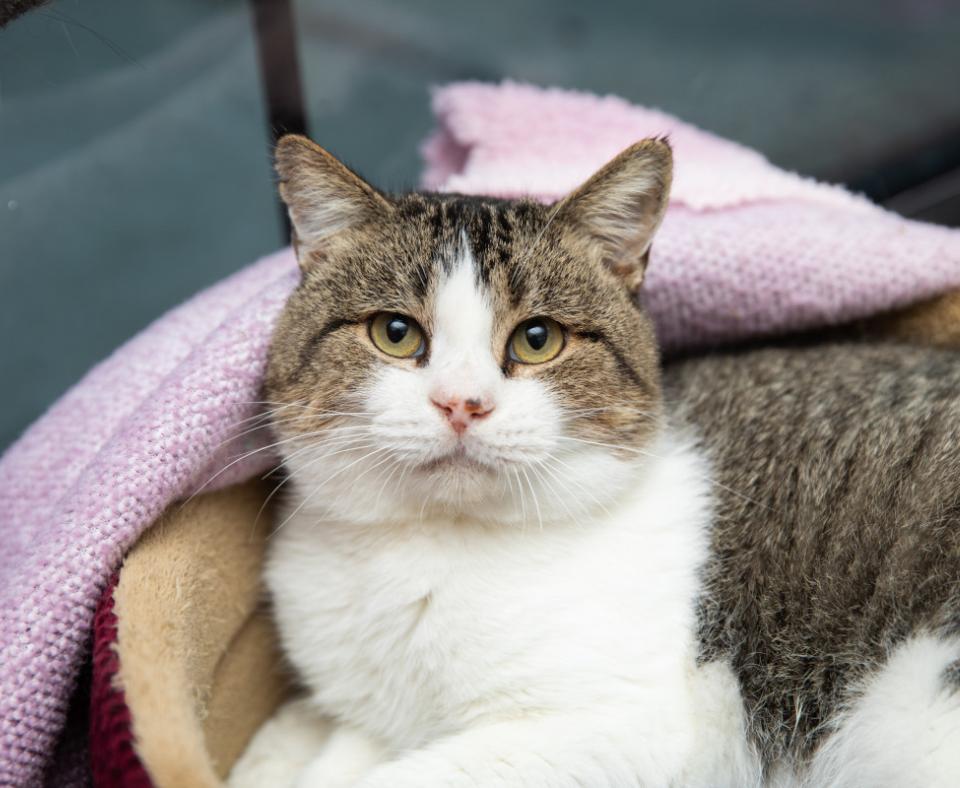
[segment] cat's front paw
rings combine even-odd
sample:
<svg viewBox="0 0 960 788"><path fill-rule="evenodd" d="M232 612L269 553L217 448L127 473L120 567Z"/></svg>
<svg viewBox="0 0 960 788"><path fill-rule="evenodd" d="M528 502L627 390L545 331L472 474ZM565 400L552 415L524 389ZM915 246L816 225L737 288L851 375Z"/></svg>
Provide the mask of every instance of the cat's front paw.
<svg viewBox="0 0 960 788"><path fill-rule="evenodd" d="M426 752L419 752L406 755L402 759L380 765L355 784L354 788L478 788L482 785L491 784L469 773L464 769Z"/></svg>
<svg viewBox="0 0 960 788"><path fill-rule="evenodd" d="M341 772L326 772L322 770L306 770L293 784L292 788L355 788L358 784L359 775L354 774L345 774Z"/></svg>
<svg viewBox="0 0 960 788"><path fill-rule="evenodd" d="M322 753L308 764L295 783L295 788L353 788L364 775L369 773L384 756L382 747L365 735L354 729L346 727L341 727L336 729Z"/></svg>
<svg viewBox="0 0 960 788"><path fill-rule="evenodd" d="M294 782L293 788L354 788L362 777L366 769L361 767L353 768L348 766L325 763L317 761L306 768Z"/></svg>
<svg viewBox="0 0 960 788"><path fill-rule="evenodd" d="M281 707L274 716L261 727L235 764L227 781L228 788L287 788L294 785L298 776L324 746L330 736L332 723L320 717L307 700L293 700Z"/></svg>

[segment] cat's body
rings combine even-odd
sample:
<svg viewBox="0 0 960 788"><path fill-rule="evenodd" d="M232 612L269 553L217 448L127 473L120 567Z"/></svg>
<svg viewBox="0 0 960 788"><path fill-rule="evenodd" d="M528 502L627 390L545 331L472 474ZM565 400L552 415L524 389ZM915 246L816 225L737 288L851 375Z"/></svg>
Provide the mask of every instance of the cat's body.
<svg viewBox="0 0 960 788"><path fill-rule="evenodd" d="M422 756L379 777L384 786L444 784L452 761L482 785L501 767L499 754L508 744L523 761L529 784L549 783L551 765L573 755L580 780L587 785L627 784L625 775L643 773L655 785L678 773L692 752L694 711L688 685L697 654L694 599L699 585L697 568L705 558L708 492L704 467L691 449L662 447L665 460L638 477L637 487L600 523L552 523L547 537L535 520L523 528L500 529L465 516L381 523L375 531L358 531L353 523L293 521L276 536L267 573L286 650L320 707L335 713L340 723L364 732L391 754L431 747L445 739L451 755ZM581 755L574 755L589 737L595 740ZM495 740L477 747L473 738Z"/></svg>
<svg viewBox="0 0 960 788"><path fill-rule="evenodd" d="M950 710L953 733L943 744L960 754L960 694L954 662L960 657L960 353L901 345L849 344L770 349L672 364L665 378L665 392L675 414L695 426L712 459L717 505L701 606L703 658L729 661L739 680L753 739L768 762L784 757L804 763L841 723L845 711L884 670L890 653L915 651L905 667L905 680L865 728L877 745L873 764L898 785L912 768L907 739L918 748L935 746L936 738L909 709L910 703L926 704L939 696ZM911 785L935 785L934 776L913 772ZM887 751L904 772L878 758ZM959 772L952 772L942 784L956 783ZM891 726L906 738L891 740Z"/></svg>
<svg viewBox="0 0 960 788"><path fill-rule="evenodd" d="M894 348L779 351L677 364L666 372L666 403L650 327L632 299L665 199L670 157L661 142L635 146L559 206L415 195L390 201L302 140L280 149L283 188L297 232L304 279L277 329L267 382L292 488L272 541L266 576L284 646L309 695L266 726L234 773L235 785L263 784L297 775L300 786L506 786L815 785L953 785L960 779L960 700L947 670L960 655L956 582L960 578L955 439L960 429L960 361L952 354ZM338 721L333 738L302 736L319 714ZM907 461L897 449L908 443L916 450ZM937 472L918 458L933 451Z"/></svg>

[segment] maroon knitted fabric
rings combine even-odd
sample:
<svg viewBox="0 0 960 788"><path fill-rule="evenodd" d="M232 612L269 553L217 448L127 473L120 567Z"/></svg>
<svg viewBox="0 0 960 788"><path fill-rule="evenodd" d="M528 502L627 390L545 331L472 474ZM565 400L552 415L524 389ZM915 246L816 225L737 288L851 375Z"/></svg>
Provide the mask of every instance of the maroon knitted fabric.
<svg viewBox="0 0 960 788"><path fill-rule="evenodd" d="M94 630L90 708L89 745L93 778L95 788L152 788L152 784L133 747L132 715L126 703L123 691L113 685L121 663L115 647L117 636L117 620L114 610L114 591L118 578L115 574L99 601L94 621Z"/></svg>

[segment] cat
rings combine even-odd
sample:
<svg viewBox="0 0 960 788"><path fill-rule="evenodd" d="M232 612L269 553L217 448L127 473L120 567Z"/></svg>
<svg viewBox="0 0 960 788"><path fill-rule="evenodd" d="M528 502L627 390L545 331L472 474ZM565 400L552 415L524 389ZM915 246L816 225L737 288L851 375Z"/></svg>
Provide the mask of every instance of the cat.
<svg viewBox="0 0 960 788"><path fill-rule="evenodd" d="M264 574L284 650L306 691L264 726L233 770L230 784L409 788L425 786L883 786L960 784L960 487L960 358L950 351L850 344L757 350L675 362L661 369L654 332L640 299L650 246L667 204L673 156L666 140L644 140L626 150L557 204L420 193L386 196L306 138L287 136L276 148L281 195L288 207L302 279L274 330L264 388L288 476Z"/></svg>

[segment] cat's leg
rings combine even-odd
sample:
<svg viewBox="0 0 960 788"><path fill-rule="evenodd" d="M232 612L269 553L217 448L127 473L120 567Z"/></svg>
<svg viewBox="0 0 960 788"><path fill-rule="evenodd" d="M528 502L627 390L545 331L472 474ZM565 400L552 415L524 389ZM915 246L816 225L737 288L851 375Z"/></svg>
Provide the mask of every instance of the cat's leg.
<svg viewBox="0 0 960 788"><path fill-rule="evenodd" d="M308 701L302 699L287 702L258 730L241 756L234 765L227 781L230 788L282 788L293 785L298 777L312 760L323 750L334 728L332 721L321 717Z"/></svg>
<svg viewBox="0 0 960 788"><path fill-rule="evenodd" d="M685 788L748 788L763 785L761 758L748 738L746 715L739 682L730 664L726 661L718 660L698 666L693 670L691 684L695 707L696 743L679 782Z"/></svg>
<svg viewBox="0 0 960 788"><path fill-rule="evenodd" d="M374 769L356 788L561 788L623 788L676 785L693 745L692 720L685 714L682 723L675 714L655 711L647 715L611 710L521 719L488 724L439 740L423 750L413 751Z"/></svg>
<svg viewBox="0 0 960 788"><path fill-rule="evenodd" d="M296 781L297 788L347 788L356 784L358 780L386 758L386 750L372 739L353 728L345 726L338 726L331 736L320 754L309 763Z"/></svg>
<svg viewBox="0 0 960 788"><path fill-rule="evenodd" d="M960 656L960 642L921 635L907 641L892 654L885 666L865 682L861 692L848 711L836 722L835 730L815 754L802 783L810 788L952 788L960 785L960 686L951 670Z"/></svg>

